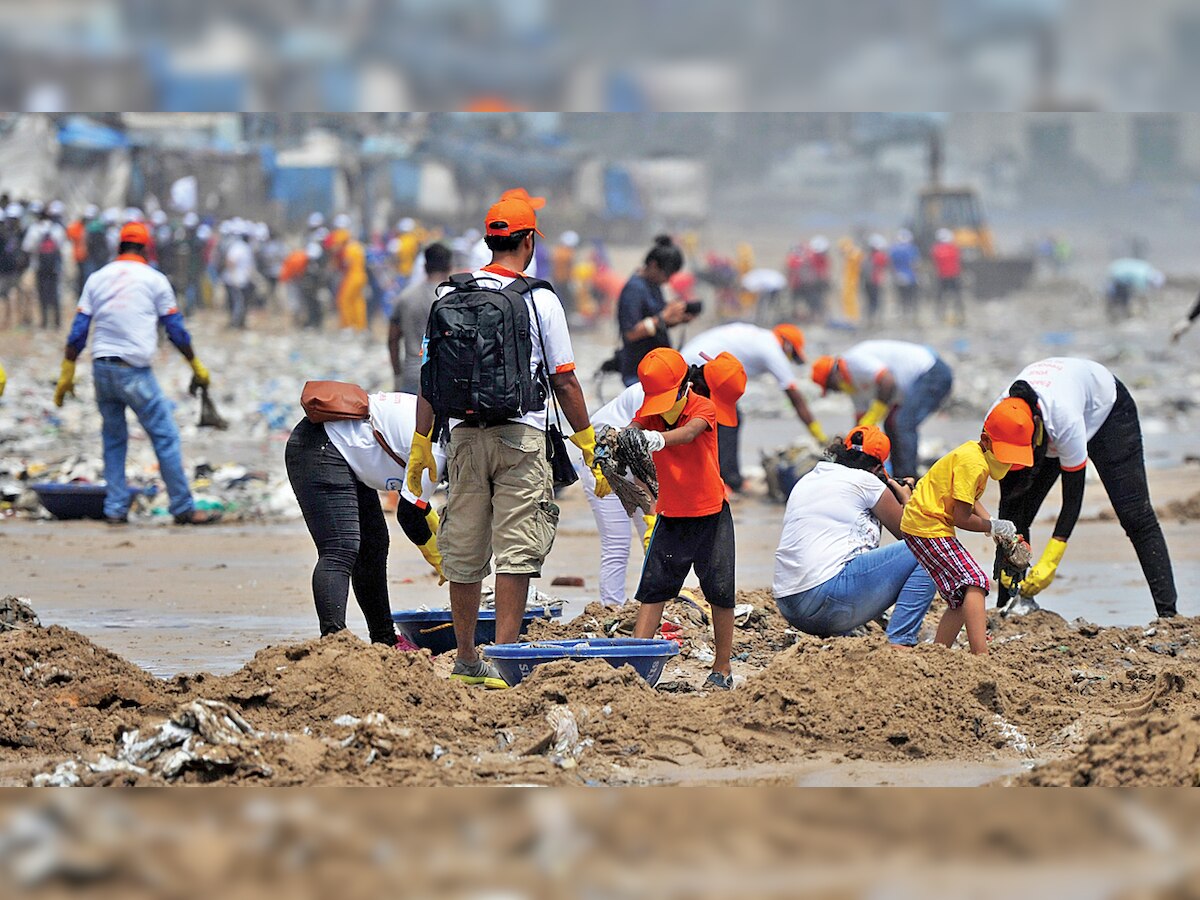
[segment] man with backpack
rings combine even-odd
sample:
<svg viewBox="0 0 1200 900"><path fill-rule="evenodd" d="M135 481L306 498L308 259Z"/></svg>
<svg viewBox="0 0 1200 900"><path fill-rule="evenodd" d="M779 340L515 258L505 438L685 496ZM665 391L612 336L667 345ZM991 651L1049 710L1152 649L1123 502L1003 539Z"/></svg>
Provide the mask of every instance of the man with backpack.
<svg viewBox="0 0 1200 900"><path fill-rule="evenodd" d="M554 421L547 422L547 399L557 402L574 432L571 437L596 478L596 496L605 496L610 489L594 460L595 436L575 369L575 360L562 304L549 284L522 275L533 259L540 197L510 196L491 206L485 221L485 242L492 254L492 262L471 274L452 276L431 308L426 331L416 423L406 475L408 490L420 498L425 472L435 484L439 475L431 444L449 433L448 459L449 497L438 532L445 576L449 582L457 655L451 679L498 689L506 686L494 668L477 655L474 638L483 580L495 555L496 642L514 642L518 637L531 577L539 577L559 524L548 448L563 445Z"/></svg>
<svg viewBox="0 0 1200 900"><path fill-rule="evenodd" d="M51 202L41 213L41 218L27 229L22 249L29 255L35 270L35 279L41 314L41 328L61 329L61 314L59 298L64 248L69 240L61 220L66 207L58 200Z"/></svg>

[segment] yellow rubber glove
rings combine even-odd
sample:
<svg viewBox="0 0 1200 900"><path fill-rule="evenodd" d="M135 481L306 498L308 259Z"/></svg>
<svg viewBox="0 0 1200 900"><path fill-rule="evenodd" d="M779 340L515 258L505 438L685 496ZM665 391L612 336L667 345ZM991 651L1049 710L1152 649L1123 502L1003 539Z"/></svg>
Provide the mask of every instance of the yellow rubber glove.
<svg viewBox="0 0 1200 900"><path fill-rule="evenodd" d="M201 387L208 387L210 383L210 374L205 366L196 355L189 361L194 374L193 382Z"/></svg>
<svg viewBox="0 0 1200 900"><path fill-rule="evenodd" d="M3 396L6 386L6 373L1 363L0 365L0 396Z"/></svg>
<svg viewBox="0 0 1200 900"><path fill-rule="evenodd" d="M1067 543L1057 538L1052 538L1048 543L1038 563L1032 567L1019 586L1020 593L1028 597L1035 596L1051 584L1055 577L1057 569L1063 557Z"/></svg>
<svg viewBox="0 0 1200 900"><path fill-rule="evenodd" d="M652 538L655 525L657 521L657 517L654 513L650 515L644 515L643 519L647 527L643 540L643 545L644 551L648 551L649 546Z"/></svg>
<svg viewBox="0 0 1200 900"><path fill-rule="evenodd" d="M861 426L877 426L886 419L889 411L889 405L879 400L874 400L856 425Z"/></svg>
<svg viewBox="0 0 1200 900"><path fill-rule="evenodd" d="M423 474L428 471L431 482L436 484L438 477L437 465L433 454L431 437L432 433L432 428L429 434L423 435L419 432L415 432L412 440L412 444L406 468L406 485L408 489L415 497L421 498L423 489Z"/></svg>
<svg viewBox="0 0 1200 900"><path fill-rule="evenodd" d="M445 584L447 579L444 574L442 566L442 557L439 550L437 534L440 526L440 521L436 512L431 508L426 516L426 520L431 530L431 536L426 542L418 548L426 561L435 571L439 578L439 586Z"/></svg>
<svg viewBox="0 0 1200 900"><path fill-rule="evenodd" d="M593 426L589 425L588 427L570 436L571 442L577 446L582 452L585 465L591 470L594 463L596 438Z"/></svg>
<svg viewBox="0 0 1200 900"><path fill-rule="evenodd" d="M59 407L63 406L65 397L69 394L74 396L75 392L74 383L76 363L72 360L63 359L61 366L60 378L57 384L54 395L54 404Z"/></svg>
<svg viewBox="0 0 1200 900"><path fill-rule="evenodd" d="M822 446L828 443L829 438L819 421L815 420L807 426L814 439Z"/></svg>
<svg viewBox="0 0 1200 900"><path fill-rule="evenodd" d="M602 498L611 493L611 488L600 468L595 462L595 447L596 441L594 427L590 425L588 427L572 435L570 439L582 452L585 465L591 470L596 482L594 493L597 498Z"/></svg>

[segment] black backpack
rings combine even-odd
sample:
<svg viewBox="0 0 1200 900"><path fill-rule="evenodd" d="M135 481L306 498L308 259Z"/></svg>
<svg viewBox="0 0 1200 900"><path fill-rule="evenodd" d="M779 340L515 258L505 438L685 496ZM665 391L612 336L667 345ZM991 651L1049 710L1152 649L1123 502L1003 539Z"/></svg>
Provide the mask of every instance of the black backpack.
<svg viewBox="0 0 1200 900"><path fill-rule="evenodd" d="M489 425L520 417L528 412L544 410L548 391L544 374L531 375L532 339L529 312L524 295L538 288L553 289L548 282L521 276L502 288L484 279L476 280L473 274L456 274L440 287L451 287L432 304L427 324L425 357L421 370L421 391L434 409L439 431L446 429L450 418Z"/></svg>

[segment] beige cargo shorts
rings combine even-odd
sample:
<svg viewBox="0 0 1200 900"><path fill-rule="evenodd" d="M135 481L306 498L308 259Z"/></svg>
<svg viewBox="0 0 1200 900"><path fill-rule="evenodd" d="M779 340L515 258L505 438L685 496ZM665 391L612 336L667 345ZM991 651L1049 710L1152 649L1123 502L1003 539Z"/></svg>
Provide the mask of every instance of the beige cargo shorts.
<svg viewBox="0 0 1200 900"><path fill-rule="evenodd" d="M496 573L540 576L543 563L552 546L559 519L559 509L553 500L552 472L545 450L545 432L520 422L487 427L456 426L451 433L447 457L449 485L448 502L442 514L438 542L446 578L454 583L474 583L488 575L493 554Z"/></svg>

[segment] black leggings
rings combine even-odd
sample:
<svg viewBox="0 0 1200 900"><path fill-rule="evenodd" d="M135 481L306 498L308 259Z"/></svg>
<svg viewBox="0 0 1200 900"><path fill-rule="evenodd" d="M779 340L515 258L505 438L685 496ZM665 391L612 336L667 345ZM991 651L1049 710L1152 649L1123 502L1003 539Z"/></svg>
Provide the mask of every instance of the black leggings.
<svg viewBox="0 0 1200 900"><path fill-rule="evenodd" d="M1159 616L1176 615L1177 593L1165 538L1151 503L1144 462L1143 441L1135 402L1124 385L1118 379L1116 402L1108 417L1088 444L1088 454L1108 494L1119 521L1133 545ZM1033 519L1062 470L1056 458L1045 458L1034 471L1023 479L1004 478L1000 483L1001 495L999 517L1013 520L1019 533L1029 536ZM1014 489L1022 483L1029 483L1028 489L1017 494Z"/></svg>
<svg viewBox="0 0 1200 900"><path fill-rule="evenodd" d="M367 623L371 641L394 646L396 640L389 602L386 575L389 533L377 492L357 479L351 468L327 436L324 426L302 419L294 429L286 445L285 459L288 476L319 554L312 578L313 594L322 636L346 629L345 617L350 583Z"/></svg>

